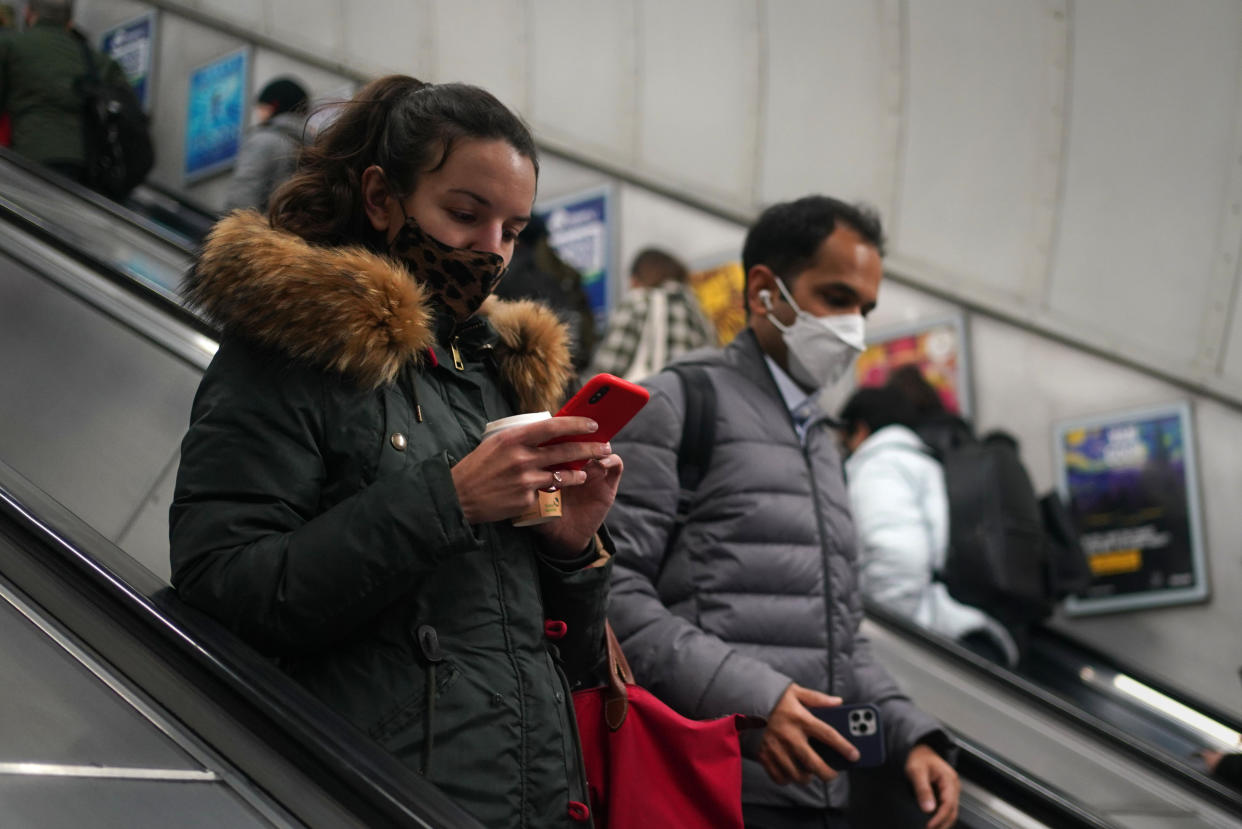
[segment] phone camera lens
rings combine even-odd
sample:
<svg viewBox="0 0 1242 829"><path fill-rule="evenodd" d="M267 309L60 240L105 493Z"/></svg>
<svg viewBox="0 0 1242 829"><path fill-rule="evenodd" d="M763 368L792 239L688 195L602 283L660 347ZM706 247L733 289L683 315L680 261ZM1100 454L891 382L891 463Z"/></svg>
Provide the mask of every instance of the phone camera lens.
<svg viewBox="0 0 1242 829"><path fill-rule="evenodd" d="M608 386L603 386L589 398L589 403L592 404L598 403L608 392L611 388Z"/></svg>

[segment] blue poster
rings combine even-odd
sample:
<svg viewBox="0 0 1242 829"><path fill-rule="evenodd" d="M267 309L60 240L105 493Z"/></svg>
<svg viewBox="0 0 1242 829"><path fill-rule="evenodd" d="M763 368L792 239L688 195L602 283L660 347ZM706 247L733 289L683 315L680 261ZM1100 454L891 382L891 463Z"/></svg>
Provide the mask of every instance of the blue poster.
<svg viewBox="0 0 1242 829"><path fill-rule="evenodd" d="M193 70L190 74L185 143L185 175L188 182L230 167L237 154L241 144L246 108L246 84L248 64L248 49L242 49Z"/></svg>
<svg viewBox="0 0 1242 829"><path fill-rule="evenodd" d="M151 80L154 50L155 26L155 12L150 12L104 31L101 44L101 52L117 62L129 81L144 111L150 112Z"/></svg>
<svg viewBox="0 0 1242 829"><path fill-rule="evenodd" d="M1076 525L1092 572L1092 581L1082 594L1070 598L1066 610L1080 612L1125 609L1200 600L1207 596L1191 430L1188 406L1173 406L1061 425L1058 438L1062 491Z"/></svg>
<svg viewBox="0 0 1242 829"><path fill-rule="evenodd" d="M611 214L612 210L610 190L596 188L589 192L557 200L537 207L537 214L546 222L549 233L549 241L563 260L575 268L582 276L582 285L597 321L602 325L610 308Z"/></svg>

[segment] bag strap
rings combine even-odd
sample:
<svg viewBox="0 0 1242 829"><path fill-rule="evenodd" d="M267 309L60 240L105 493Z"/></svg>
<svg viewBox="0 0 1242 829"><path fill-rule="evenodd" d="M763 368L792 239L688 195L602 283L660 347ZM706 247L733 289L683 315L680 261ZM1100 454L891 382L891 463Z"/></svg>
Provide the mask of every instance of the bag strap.
<svg viewBox="0 0 1242 829"><path fill-rule="evenodd" d="M673 365L667 367L682 383L687 403L678 455L679 494L675 522L665 549L666 559L687 519L694 493L709 467L715 434L716 394L705 368L693 365ZM606 621L606 636L608 655L608 681L604 691L604 717L610 730L617 731L624 722L628 709L627 685L634 684L633 674L611 624Z"/></svg>
<svg viewBox="0 0 1242 829"><path fill-rule="evenodd" d="M669 541L670 548L677 534L687 520L695 492L710 466L715 439L716 393L706 370L701 366L676 364L668 367L681 381L686 400L686 407L678 453L678 475L679 489L675 530Z"/></svg>
<svg viewBox="0 0 1242 829"><path fill-rule="evenodd" d="M631 382L638 382L651 374L650 361L649 325L651 317L651 309L648 303L642 325L639 329L638 339L623 378Z"/></svg>
<svg viewBox="0 0 1242 829"><path fill-rule="evenodd" d="M650 297L649 313L650 330L644 335L651 340L650 362L652 372L658 371L664 367L667 362L668 345L667 338L668 308L668 298L662 287L655 287Z"/></svg>
<svg viewBox="0 0 1242 829"><path fill-rule="evenodd" d="M86 38L75 31L74 36L78 39L86 66L87 73L87 77L90 81L98 83L99 77L93 52Z"/></svg>
<svg viewBox="0 0 1242 829"><path fill-rule="evenodd" d="M608 681L604 691L604 711L605 721L611 731L617 731L624 722L628 709L627 685L634 684L633 674L610 622L605 620L605 629L608 657Z"/></svg>

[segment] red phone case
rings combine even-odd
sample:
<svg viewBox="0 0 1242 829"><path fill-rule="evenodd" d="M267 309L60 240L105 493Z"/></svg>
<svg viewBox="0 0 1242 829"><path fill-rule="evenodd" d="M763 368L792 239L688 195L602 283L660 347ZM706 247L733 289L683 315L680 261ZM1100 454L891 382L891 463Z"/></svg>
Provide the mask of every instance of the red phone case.
<svg viewBox="0 0 1242 829"><path fill-rule="evenodd" d="M557 438L543 445L580 441L609 442L633 416L637 414L649 400L650 394L645 388L609 374L599 374L594 377L557 412L556 416L579 416L590 417L598 423L599 427L595 433ZM553 466L549 469L582 469L586 464L586 460Z"/></svg>

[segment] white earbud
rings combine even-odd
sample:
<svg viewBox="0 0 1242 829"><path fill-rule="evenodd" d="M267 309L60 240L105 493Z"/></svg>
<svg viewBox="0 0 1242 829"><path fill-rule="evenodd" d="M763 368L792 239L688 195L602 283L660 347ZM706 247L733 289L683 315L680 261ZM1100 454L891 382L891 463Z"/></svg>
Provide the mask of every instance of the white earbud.
<svg viewBox="0 0 1242 829"><path fill-rule="evenodd" d="M758 297L764 307L770 311L772 310L771 293L768 289L761 289L758 293Z"/></svg>

